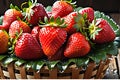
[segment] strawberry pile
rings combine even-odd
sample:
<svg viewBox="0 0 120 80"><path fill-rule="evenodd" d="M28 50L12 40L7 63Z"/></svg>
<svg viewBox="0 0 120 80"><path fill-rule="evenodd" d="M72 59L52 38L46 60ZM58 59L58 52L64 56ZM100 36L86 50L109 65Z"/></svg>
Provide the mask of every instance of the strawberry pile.
<svg viewBox="0 0 120 80"><path fill-rule="evenodd" d="M100 45L114 41L116 35L114 31L111 26L105 19L101 18L96 19L95 17L93 8L89 7L83 8L78 11L75 11L73 3L69 0L59 0L61 1L57 1L53 4L51 12L46 11L44 6L36 1L35 2L31 1L27 2L29 3L25 3L21 4L22 10L20 9L16 6L11 5L11 9L9 9L5 12L2 25L0 25L0 54L10 53L14 54L19 58L29 60L44 58L46 58L49 60L61 60L69 58L73 58L86 56L94 47L94 45ZM29 5L27 7L23 8L25 5ZM7 32L8 34L5 33Z"/></svg>

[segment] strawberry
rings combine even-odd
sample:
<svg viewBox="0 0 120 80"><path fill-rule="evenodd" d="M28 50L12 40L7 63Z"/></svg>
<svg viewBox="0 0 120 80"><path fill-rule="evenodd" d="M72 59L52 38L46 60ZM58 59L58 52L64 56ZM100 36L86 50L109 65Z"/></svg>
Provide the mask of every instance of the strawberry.
<svg viewBox="0 0 120 80"><path fill-rule="evenodd" d="M20 20L15 20L15 21L11 23L9 30L10 39L11 38L15 38L15 35L17 31L19 34L21 28L23 31L23 33L30 33L31 31L30 27L24 22Z"/></svg>
<svg viewBox="0 0 120 80"><path fill-rule="evenodd" d="M65 57L63 53L64 53L64 45L52 56L48 56L48 60L52 61L55 60L53 61L57 60L61 60L65 59Z"/></svg>
<svg viewBox="0 0 120 80"><path fill-rule="evenodd" d="M67 23L67 27L65 28L64 28L67 32L68 34L72 34L76 32L77 31L79 30L77 29L81 27L82 28L85 24L84 18L81 16L83 15L81 15L76 12L71 12L71 13L64 17L63 20L64 18L66 25Z"/></svg>
<svg viewBox="0 0 120 80"><path fill-rule="evenodd" d="M89 42L85 39L87 38L80 33L78 31L77 33L73 33L69 38L64 52L64 56L70 58L78 57L85 56L87 53L88 55L88 53L90 50L90 46Z"/></svg>
<svg viewBox="0 0 120 80"><path fill-rule="evenodd" d="M39 3L35 2L34 3L29 0L28 5L30 6L27 8L23 8L23 10L25 13L25 17L26 17L28 22L32 25L37 25L39 21L39 20L43 20L45 16L48 17L48 16L43 5Z"/></svg>
<svg viewBox="0 0 120 80"><path fill-rule="evenodd" d="M78 12L81 14L90 22L92 22L94 19L94 12L93 8L89 7L87 7L82 9ZM86 16L87 17L84 16L85 14Z"/></svg>
<svg viewBox="0 0 120 80"><path fill-rule="evenodd" d="M6 32L2 30L0 30L0 54L6 53L8 49L8 45L9 37L7 33L8 32Z"/></svg>
<svg viewBox="0 0 120 80"><path fill-rule="evenodd" d="M16 20L18 18L22 18L23 17L21 12L15 9L9 9L5 12L3 20L3 24L1 26L0 24L0 29L4 29L8 31L10 26L12 22Z"/></svg>
<svg viewBox="0 0 120 80"><path fill-rule="evenodd" d="M55 18L59 17L63 17L74 11L74 10L71 4L69 3L72 3L65 0L59 0L61 1L57 1L53 4L52 9L52 16Z"/></svg>
<svg viewBox="0 0 120 80"><path fill-rule="evenodd" d="M105 43L110 42L114 40L116 36L115 33L107 21L101 18L97 19L97 20L92 22L92 23L89 27L90 35L92 40L96 43L102 44Z"/></svg>
<svg viewBox="0 0 120 80"><path fill-rule="evenodd" d="M51 26L47 26L49 27L45 27L41 29L40 28L39 36L40 42L43 50L45 54L46 55L50 57L51 56L55 55L55 54L60 48L64 43L66 39L67 34L66 31L62 30L64 29L59 28L55 28Z"/></svg>
<svg viewBox="0 0 120 80"><path fill-rule="evenodd" d="M42 57L43 56L43 52L41 48L41 47L37 41L31 34L27 33L23 33L19 38L16 43L15 48L15 55L20 58L25 59L37 59Z"/></svg>
<svg viewBox="0 0 120 80"><path fill-rule="evenodd" d="M31 34L32 36L37 39L38 42L39 40L39 35L40 27L38 26L36 26L32 29Z"/></svg>

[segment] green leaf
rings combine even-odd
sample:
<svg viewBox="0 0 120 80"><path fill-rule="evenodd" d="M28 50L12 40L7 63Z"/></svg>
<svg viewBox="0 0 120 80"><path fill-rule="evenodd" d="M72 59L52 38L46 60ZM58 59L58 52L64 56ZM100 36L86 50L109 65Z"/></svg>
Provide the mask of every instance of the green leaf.
<svg viewBox="0 0 120 80"><path fill-rule="evenodd" d="M75 62L78 68L82 66L86 66L88 64L89 60L89 58L87 57L82 57L78 58L75 58Z"/></svg>
<svg viewBox="0 0 120 80"><path fill-rule="evenodd" d="M48 6L44 9L48 12L51 12L52 10L52 6Z"/></svg>
<svg viewBox="0 0 120 80"><path fill-rule="evenodd" d="M15 65L19 67L20 66L26 63L26 61L22 59L18 59L15 63Z"/></svg>
<svg viewBox="0 0 120 80"><path fill-rule="evenodd" d="M52 69L57 65L59 61L49 61L48 60L47 65L50 70Z"/></svg>
<svg viewBox="0 0 120 80"><path fill-rule="evenodd" d="M36 69L36 70L40 70L44 65L45 64L47 63L43 60L39 60L38 62L37 60Z"/></svg>
<svg viewBox="0 0 120 80"><path fill-rule="evenodd" d="M10 58L6 58L2 63L5 65L7 65L14 61L18 60L17 59L16 57L8 57Z"/></svg>
<svg viewBox="0 0 120 80"><path fill-rule="evenodd" d="M118 47L116 48L120 48L120 37L116 37L114 41L114 44Z"/></svg>
<svg viewBox="0 0 120 80"><path fill-rule="evenodd" d="M102 60L105 60L106 58L106 52L105 52L101 50L94 50L93 52L89 53L88 57L97 63L98 63Z"/></svg>
<svg viewBox="0 0 120 80"><path fill-rule="evenodd" d="M25 65L25 67L28 71L31 67L32 68L34 61L28 61Z"/></svg>
<svg viewBox="0 0 120 80"><path fill-rule="evenodd" d="M116 36L120 36L120 29L119 25L117 25L115 21L107 15L106 16L103 12L95 11L95 14L94 12L96 20L98 18L102 18L108 21L108 22L111 26L116 34Z"/></svg>
<svg viewBox="0 0 120 80"><path fill-rule="evenodd" d="M0 61L7 57L7 55L0 55Z"/></svg>
<svg viewBox="0 0 120 80"><path fill-rule="evenodd" d="M82 8L83 7L78 7L74 9L76 12L79 12Z"/></svg>
<svg viewBox="0 0 120 80"><path fill-rule="evenodd" d="M0 19L0 25L2 25L3 21L3 16L1 16Z"/></svg>

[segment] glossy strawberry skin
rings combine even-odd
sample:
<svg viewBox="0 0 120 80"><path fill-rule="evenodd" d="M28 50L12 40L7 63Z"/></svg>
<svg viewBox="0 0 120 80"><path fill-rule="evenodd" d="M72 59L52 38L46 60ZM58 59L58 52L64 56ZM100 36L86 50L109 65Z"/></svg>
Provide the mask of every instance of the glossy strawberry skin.
<svg viewBox="0 0 120 80"><path fill-rule="evenodd" d="M31 34L32 36L37 39L38 42L39 40L39 36L40 26L36 26L32 29Z"/></svg>
<svg viewBox="0 0 120 80"><path fill-rule="evenodd" d="M31 32L31 28L24 22L20 20L15 20L15 21L11 23L9 30L10 39L11 38L15 38L15 35L17 31L19 34L21 28L23 31L23 33L30 33Z"/></svg>
<svg viewBox="0 0 120 80"><path fill-rule="evenodd" d="M114 40L116 36L115 33L107 21L101 18L100 18L96 20L97 26L102 29L99 33L98 31L98 35L95 36L95 40L92 40L96 43L102 44L105 43L110 42Z"/></svg>
<svg viewBox="0 0 120 80"><path fill-rule="evenodd" d="M75 23L76 25L75 18L77 16L77 12L71 12L71 13L64 17L65 23L68 25L66 26L68 27L64 28L67 32L68 34L72 34L72 33L76 32L76 28L74 28Z"/></svg>
<svg viewBox="0 0 120 80"><path fill-rule="evenodd" d="M41 20L43 21L45 16L48 17L48 16L45 10L43 5L38 3L31 9L33 12L33 13L30 17L30 19L27 19L29 23L33 25L37 25L40 19ZM28 13L31 14L31 13L32 12Z"/></svg>
<svg viewBox="0 0 120 80"><path fill-rule="evenodd" d="M43 52L38 42L37 41L31 34L27 33L23 33L20 37L16 43L15 48L15 55L20 58L25 59L37 59L42 57L43 56Z"/></svg>
<svg viewBox="0 0 120 80"><path fill-rule="evenodd" d="M9 35L7 34L8 33L2 30L0 30L0 54L2 54L7 53L8 47Z"/></svg>
<svg viewBox="0 0 120 80"><path fill-rule="evenodd" d="M52 9L52 16L55 18L59 17L63 17L74 11L72 6L66 2L64 1L57 1L53 4Z"/></svg>
<svg viewBox="0 0 120 80"><path fill-rule="evenodd" d="M16 20L18 18L22 18L23 17L21 12L16 10L17 9L9 9L5 12L3 20L3 24L1 26L0 24L0 29L4 29L8 31L10 26L12 22Z"/></svg>
<svg viewBox="0 0 120 80"><path fill-rule="evenodd" d="M91 22L94 20L94 12L93 8L89 7L87 7L82 9L78 12L83 15L86 13L87 15L87 19L90 23Z"/></svg>
<svg viewBox="0 0 120 80"><path fill-rule="evenodd" d="M41 29L40 30L39 35L39 39L43 50L46 56L47 55L49 57L55 55L55 54L60 48L64 43L66 40L66 38L67 34L65 30L64 32L64 30L60 28L49 27L45 27Z"/></svg>
<svg viewBox="0 0 120 80"><path fill-rule="evenodd" d="M85 56L87 53L88 55L88 53L90 50L90 46L88 42L85 37L86 36L84 36L80 33L77 32L77 33L72 34L69 38L64 52L64 56L70 58L78 57Z"/></svg>

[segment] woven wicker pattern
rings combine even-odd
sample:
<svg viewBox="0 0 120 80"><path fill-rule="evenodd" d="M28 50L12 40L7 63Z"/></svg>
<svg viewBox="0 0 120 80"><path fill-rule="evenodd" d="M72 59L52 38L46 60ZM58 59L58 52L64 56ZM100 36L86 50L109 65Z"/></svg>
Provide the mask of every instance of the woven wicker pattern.
<svg viewBox="0 0 120 80"><path fill-rule="evenodd" d="M63 73L60 73L57 68L55 68L52 70L47 70L49 69L45 66L39 71L37 71L37 72L31 69L29 70L27 70L23 67L25 66L17 67L13 64L15 63L10 63L7 67L3 67L1 62L0 65L0 77L3 79L54 79L52 78L57 79L84 79L103 78L105 74L105 72L109 65L110 61L110 59L105 60L107 61L101 61L98 65L93 62L89 63L86 69L81 67L80 68L76 68L76 65L72 65L67 68Z"/></svg>

